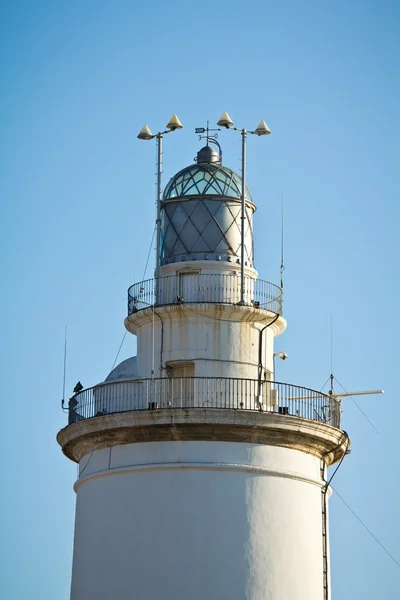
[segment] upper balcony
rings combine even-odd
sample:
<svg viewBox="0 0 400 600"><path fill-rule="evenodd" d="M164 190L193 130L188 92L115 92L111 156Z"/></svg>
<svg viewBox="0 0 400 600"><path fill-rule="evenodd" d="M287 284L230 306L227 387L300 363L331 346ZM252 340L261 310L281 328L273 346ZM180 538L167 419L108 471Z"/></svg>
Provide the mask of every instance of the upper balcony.
<svg viewBox="0 0 400 600"><path fill-rule="evenodd" d="M154 306L194 303L205 303L235 305L240 304L240 276L234 274L223 274L182 273L149 279L132 285L128 290L128 316L141 310ZM269 311L277 315L282 315L282 292L281 288L272 283L259 279L255 280L249 277L244 277L244 305Z"/></svg>

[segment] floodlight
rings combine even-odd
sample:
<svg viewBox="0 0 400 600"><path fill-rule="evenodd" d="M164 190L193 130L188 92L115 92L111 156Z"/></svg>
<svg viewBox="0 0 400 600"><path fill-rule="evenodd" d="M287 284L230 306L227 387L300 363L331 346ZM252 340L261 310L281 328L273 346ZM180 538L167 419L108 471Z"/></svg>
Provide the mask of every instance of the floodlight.
<svg viewBox="0 0 400 600"><path fill-rule="evenodd" d="M180 121L176 114L173 114L170 120L166 126L166 127L172 131L174 131L177 129L183 128L183 126Z"/></svg>
<svg viewBox="0 0 400 600"><path fill-rule="evenodd" d="M271 132L266 123L264 120L261 120L255 131L253 133L259 136L263 135L267 135L271 133Z"/></svg>
<svg viewBox="0 0 400 600"><path fill-rule="evenodd" d="M234 125L234 124L229 115L227 112L224 112L221 117L217 124L218 126L222 126L228 129Z"/></svg>
<svg viewBox="0 0 400 600"><path fill-rule="evenodd" d="M138 139L145 140L149 140L153 138L154 137L151 131L147 125L145 124L142 128L137 136Z"/></svg>

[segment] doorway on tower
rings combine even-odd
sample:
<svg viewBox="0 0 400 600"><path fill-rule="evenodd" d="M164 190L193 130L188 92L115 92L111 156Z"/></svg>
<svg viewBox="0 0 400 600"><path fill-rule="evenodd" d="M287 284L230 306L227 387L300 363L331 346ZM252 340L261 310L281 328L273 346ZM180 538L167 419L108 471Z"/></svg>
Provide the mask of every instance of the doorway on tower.
<svg viewBox="0 0 400 600"><path fill-rule="evenodd" d="M170 362L172 363L167 363L166 368L168 379L167 393L168 399L167 398L168 406L174 408L191 407L195 406L196 397L195 382L195 366L193 362Z"/></svg>
<svg viewBox="0 0 400 600"><path fill-rule="evenodd" d="M178 272L178 299L182 302L199 302L203 301L200 285L199 275L200 275L199 271L187 271L183 272Z"/></svg>
<svg viewBox="0 0 400 600"><path fill-rule="evenodd" d="M264 379L262 383L262 388L259 400L262 405L262 410L269 412L278 412L279 396L279 392L274 380L274 374L265 368L264 373Z"/></svg>

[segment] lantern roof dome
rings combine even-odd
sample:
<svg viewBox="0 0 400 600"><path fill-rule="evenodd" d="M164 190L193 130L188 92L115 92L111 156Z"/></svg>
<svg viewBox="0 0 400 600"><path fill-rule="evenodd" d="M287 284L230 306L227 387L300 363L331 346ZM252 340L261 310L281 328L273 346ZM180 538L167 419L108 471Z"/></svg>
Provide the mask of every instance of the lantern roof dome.
<svg viewBox="0 0 400 600"><path fill-rule="evenodd" d="M172 177L164 190L163 199L165 201L175 198L187 196L218 196L241 199L241 192L242 180L240 176L232 170L219 164L218 161L218 153L213 149L207 146L199 151L197 157L197 163L189 166L181 170ZM251 196L249 191L246 186L245 200L251 202Z"/></svg>

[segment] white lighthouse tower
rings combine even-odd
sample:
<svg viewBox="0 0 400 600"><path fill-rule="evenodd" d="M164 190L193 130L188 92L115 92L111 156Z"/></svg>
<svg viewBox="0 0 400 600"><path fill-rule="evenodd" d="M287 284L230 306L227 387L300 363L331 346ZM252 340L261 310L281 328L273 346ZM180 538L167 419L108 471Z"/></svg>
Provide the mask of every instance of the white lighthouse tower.
<svg viewBox="0 0 400 600"><path fill-rule="evenodd" d="M57 434L64 454L79 465L79 477L74 487L77 497L71 600L330 600L326 467L341 459L348 446L348 437L340 428L341 404L335 396L274 380L274 340L287 326L282 314L281 288L259 278L255 267L253 245L253 214L257 208L240 176L222 164L219 153L208 144L198 152L197 161L174 175L166 186L159 208L158 264L154 278L130 286L125 328L137 337L137 355L116 366L103 383L77 393L70 401L69 424Z"/></svg>

